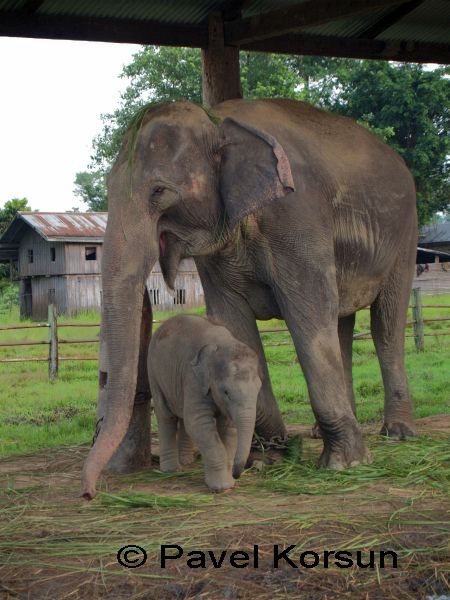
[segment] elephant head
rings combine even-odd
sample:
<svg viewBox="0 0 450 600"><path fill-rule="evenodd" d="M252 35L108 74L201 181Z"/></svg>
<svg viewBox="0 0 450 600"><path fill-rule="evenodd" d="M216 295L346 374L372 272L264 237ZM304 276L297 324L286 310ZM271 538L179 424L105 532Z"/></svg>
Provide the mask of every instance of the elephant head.
<svg viewBox="0 0 450 600"><path fill-rule="evenodd" d="M103 290L103 324L108 363L107 412L99 435L86 460L82 473L83 497L94 497L96 480L124 437L131 417L139 363L143 362L139 355L141 322L146 279L159 258L166 283L173 287L179 261L184 257L212 254L226 244L233 229L241 219L294 189L289 163L283 149L272 136L230 118L217 125L202 107L186 102L171 102L153 106L140 112L126 134L117 160L108 177L108 222L105 236L102 268Z"/></svg>

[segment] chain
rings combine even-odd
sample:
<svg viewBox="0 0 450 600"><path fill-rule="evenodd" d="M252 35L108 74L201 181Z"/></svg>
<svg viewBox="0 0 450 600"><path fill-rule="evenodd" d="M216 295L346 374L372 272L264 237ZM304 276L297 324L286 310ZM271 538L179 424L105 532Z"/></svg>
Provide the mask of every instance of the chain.
<svg viewBox="0 0 450 600"><path fill-rule="evenodd" d="M273 449L280 450L286 450L289 439L289 437L287 436L283 438L279 436L275 436L267 440L259 436L255 432L251 447L252 449L266 451Z"/></svg>
<svg viewBox="0 0 450 600"><path fill-rule="evenodd" d="M97 438L100 432L101 428L101 423L103 422L104 418L105 417L102 417L97 420L95 428L95 432L92 441L92 446L94 445Z"/></svg>

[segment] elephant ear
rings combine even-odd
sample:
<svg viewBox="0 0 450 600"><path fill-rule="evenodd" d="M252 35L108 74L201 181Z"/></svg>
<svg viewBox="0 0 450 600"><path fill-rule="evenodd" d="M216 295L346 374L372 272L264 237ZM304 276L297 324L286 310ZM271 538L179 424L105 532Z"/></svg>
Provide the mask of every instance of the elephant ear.
<svg viewBox="0 0 450 600"><path fill-rule="evenodd" d="M246 216L266 206L276 199L283 197L290 192L295 190L289 161L283 148L274 137L267 133L232 118L226 117L221 126L221 132L223 143L221 150L220 183L221 196L232 227Z"/></svg>
<svg viewBox="0 0 450 600"><path fill-rule="evenodd" d="M205 397L208 393L210 388L210 370L209 363L212 356L219 348L215 345L209 344L202 347L198 352L195 358L190 362L197 379L201 386L202 393Z"/></svg>

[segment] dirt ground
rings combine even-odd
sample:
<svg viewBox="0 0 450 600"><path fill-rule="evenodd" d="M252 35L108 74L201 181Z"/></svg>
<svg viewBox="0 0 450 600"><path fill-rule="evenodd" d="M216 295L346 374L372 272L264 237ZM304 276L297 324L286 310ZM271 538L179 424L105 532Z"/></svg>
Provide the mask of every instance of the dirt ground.
<svg viewBox="0 0 450 600"><path fill-rule="evenodd" d="M278 490L276 475L272 474L273 487L268 486L264 474L254 470L246 472L235 490L226 494L210 495L204 485L201 464L189 472L168 477L152 472L103 479L99 496L89 503L78 498L80 471L88 447L78 446L0 460L0 598L61 599L127 598L160 599L276 599L281 598L329 599L450 598L448 578L449 558L449 502L443 490L430 486L395 484L390 480L364 478L364 470L357 483L318 489L317 494L310 485L303 494ZM424 418L418 421L418 433L433 439L450 440L450 415ZM367 564L370 550L374 551L376 566L364 568L355 564L345 569L332 561L325 567L324 551L348 551L355 557L358 550ZM139 568L128 568L118 563L117 554L120 548L133 543L146 551L147 561ZM222 566L214 569L208 557L206 568L188 568L186 552L214 550L215 558L227 550ZM319 457L321 441L310 439L308 427L290 427L304 438L303 461ZM160 565L161 545L176 545L183 547L184 557L169 561L164 569ZM234 551L247 552L249 565L240 569L230 565L230 554ZM288 555L295 566L281 558L277 568L274 563L274 545L281 550L293 544L297 547ZM301 564L302 552L316 552L320 563L312 569ZM397 552L398 561L396 569L388 556L385 569L379 563L380 550ZM388 444L376 437L376 426L368 426L365 433L374 444ZM179 504L166 506L160 498L179 499ZM234 559L241 566L248 561L242 553ZM316 559L310 554L302 560L309 564ZM255 544L258 548L258 565L254 566ZM129 557L142 558L141 553Z"/></svg>

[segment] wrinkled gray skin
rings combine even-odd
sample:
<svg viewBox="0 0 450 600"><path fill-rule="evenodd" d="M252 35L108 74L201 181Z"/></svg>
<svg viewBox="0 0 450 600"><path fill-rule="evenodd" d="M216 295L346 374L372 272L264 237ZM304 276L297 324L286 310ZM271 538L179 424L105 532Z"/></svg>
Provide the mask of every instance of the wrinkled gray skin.
<svg viewBox="0 0 450 600"><path fill-rule="evenodd" d="M162 471L178 471L180 466L193 462L193 442L202 455L205 471L205 481L212 490L218 492L231 488L242 473L249 454L255 424L257 399L261 384L258 355L249 347L235 339L226 328L201 317L184 315L171 318L160 327L150 342L148 354L148 375L158 423L160 447L160 467Z"/></svg>
<svg viewBox="0 0 450 600"><path fill-rule="evenodd" d="M145 280L158 257L167 283L172 287L180 258L194 255L205 293L208 315L219 318L236 337L259 352L264 376L258 401L256 429L264 438L286 433L273 395L255 319L285 318L307 382L311 404L325 443L319 465L340 469L370 461L356 418L351 373L351 337L356 310L371 305L371 328L380 363L385 390L384 433L401 440L414 432L411 405L404 366L404 328L415 259L417 232L414 182L402 159L375 136L348 119L297 102L285 100L229 100L212 109L221 122L215 125L202 108L186 102L166 103L149 110L137 135L134 160L129 162L129 135L108 180L109 216L104 245L103 276L104 327L108 352L108 410L102 430L86 461L83 473L83 496L93 498L97 478L125 434L133 408L133 395L138 377L140 320Z"/></svg>

